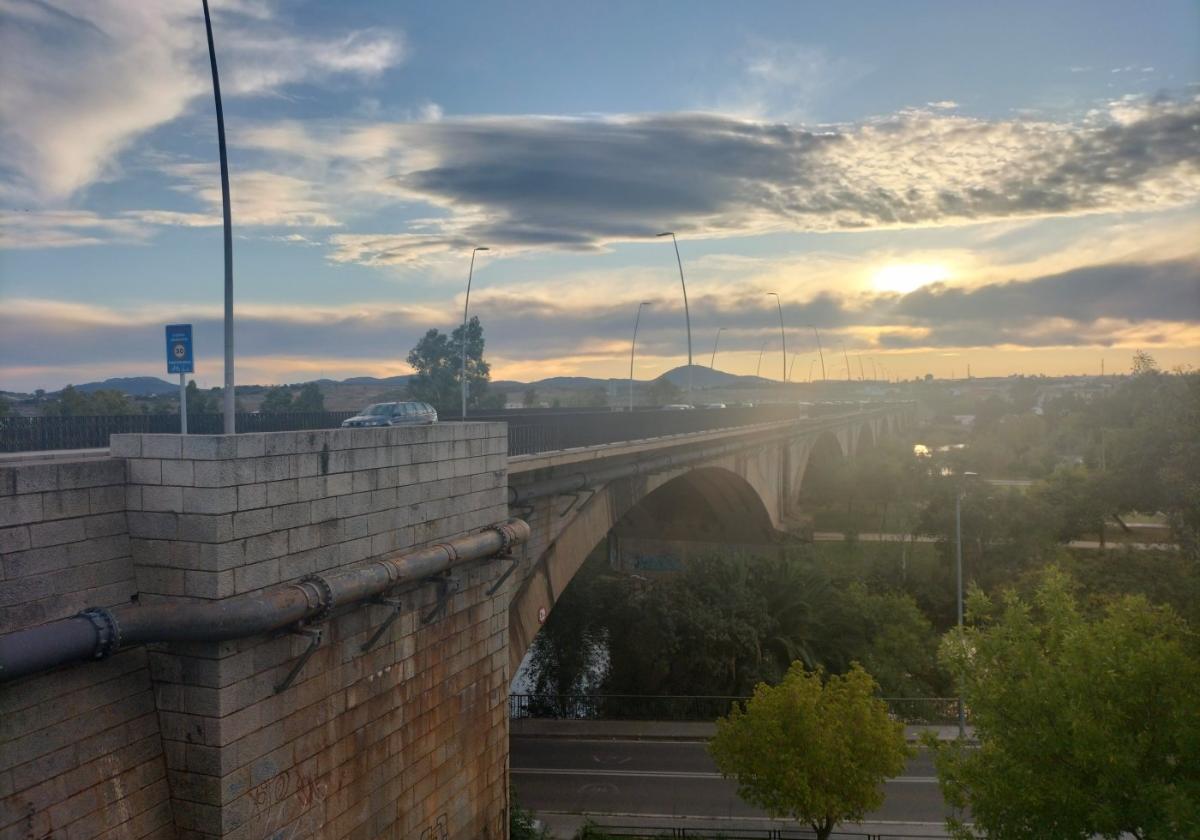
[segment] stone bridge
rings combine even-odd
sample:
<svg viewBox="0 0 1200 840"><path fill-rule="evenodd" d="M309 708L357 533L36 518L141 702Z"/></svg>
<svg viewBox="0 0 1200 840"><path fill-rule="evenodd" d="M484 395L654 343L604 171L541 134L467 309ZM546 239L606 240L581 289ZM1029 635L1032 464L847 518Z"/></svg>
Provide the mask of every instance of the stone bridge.
<svg viewBox="0 0 1200 840"><path fill-rule="evenodd" d="M849 455L906 423L908 409L898 405L816 420L787 419L782 411L652 413L643 417L564 417L541 429L487 422L445 423L438 426L224 435L120 435L110 449L0 461L0 840L275 838L504 838L507 833L508 685L540 622L591 549L615 526L632 523L647 529L679 515L713 522L730 534L767 538L793 515L807 476L821 458ZM590 444L525 455L541 440ZM627 430L653 428L660 437L630 441Z"/></svg>
<svg viewBox="0 0 1200 840"><path fill-rule="evenodd" d="M557 600L593 549L616 529L643 536L740 544L769 544L800 512L800 499L807 479L825 460L849 457L910 423L912 408L904 404L815 419L782 420L726 429L510 457L509 482L512 511L530 523L532 536L524 551L529 561L509 608L509 663L513 674Z"/></svg>

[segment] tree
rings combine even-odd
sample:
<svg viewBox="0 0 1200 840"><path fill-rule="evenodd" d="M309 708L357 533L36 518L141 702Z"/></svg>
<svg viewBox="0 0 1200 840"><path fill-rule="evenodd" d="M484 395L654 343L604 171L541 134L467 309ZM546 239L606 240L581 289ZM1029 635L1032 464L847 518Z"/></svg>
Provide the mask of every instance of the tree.
<svg viewBox="0 0 1200 840"><path fill-rule="evenodd" d="M90 394L78 391L71 385L67 385L60 393L58 399L46 405L44 413L51 416L75 417L80 416L106 416L136 414L140 413L136 406L121 392L111 389L101 389Z"/></svg>
<svg viewBox="0 0 1200 840"><path fill-rule="evenodd" d="M11 412L10 401L6 398L0 397L0 418L8 416Z"/></svg>
<svg viewBox="0 0 1200 840"><path fill-rule="evenodd" d="M827 839L835 826L846 820L859 820L883 803L882 782L902 771L910 751L905 742L903 723L891 720L885 703L875 696L876 682L857 663L846 675L824 678L823 671L809 672L796 661L778 686L757 685L753 697L741 707L736 705L728 717L720 719L708 748L723 776L736 778L739 797L767 811L773 818L789 818L809 823L821 840Z"/></svg>
<svg viewBox="0 0 1200 840"><path fill-rule="evenodd" d="M1044 481L1033 488L1032 498L1052 514L1056 527L1056 538L1065 543L1095 533L1103 546L1104 540L1104 522L1108 516L1119 511L1112 499L1109 483L1103 475L1093 474L1082 468L1059 468Z"/></svg>
<svg viewBox="0 0 1200 840"><path fill-rule="evenodd" d="M295 410L291 389L286 386L276 386L268 388L260 407L260 410L265 413L285 413Z"/></svg>
<svg viewBox="0 0 1200 840"><path fill-rule="evenodd" d="M217 395L219 388L204 392L200 391L194 379L188 381L186 388L187 411L189 415L198 414L210 414L218 412L219 402Z"/></svg>
<svg viewBox="0 0 1200 840"><path fill-rule="evenodd" d="M299 393L295 398L291 410L293 411L315 413L325 411L324 396L316 382L308 382L303 385Z"/></svg>
<svg viewBox="0 0 1200 840"><path fill-rule="evenodd" d="M1170 607L1152 606L1143 596L1126 596L1110 602L1097 617L1084 613L1072 591L1073 582L1055 567L1046 571L1030 603L1009 591L997 605L976 588L969 601L971 625L961 637L954 631L943 641L942 656L958 678L974 724L978 748L955 742L932 742L945 801L958 808L970 807L974 827L952 818L948 822L956 838L1024 838L1167 838L1200 837L1200 664L1194 635Z"/></svg>
<svg viewBox="0 0 1200 840"><path fill-rule="evenodd" d="M1138 376L1139 375L1157 373L1158 367L1156 360L1148 352L1138 349L1135 353L1132 360L1131 368L1133 375Z"/></svg>
<svg viewBox="0 0 1200 840"><path fill-rule="evenodd" d="M658 406L676 404L682 396L681 389L664 376L660 376L651 383L647 391L647 400L652 405Z"/></svg>
<svg viewBox="0 0 1200 840"><path fill-rule="evenodd" d="M408 364L416 371L407 386L411 398L432 404L440 412L450 413L461 407L462 325L448 335L432 328L423 336L407 357ZM483 358L485 342L478 317L472 317L467 325L467 353L466 368L468 388L468 407L480 407L486 401L491 367Z"/></svg>
<svg viewBox="0 0 1200 840"><path fill-rule="evenodd" d="M523 407L528 408L536 407L538 403L538 394L536 388L530 386L523 392L522 399L522 403Z"/></svg>

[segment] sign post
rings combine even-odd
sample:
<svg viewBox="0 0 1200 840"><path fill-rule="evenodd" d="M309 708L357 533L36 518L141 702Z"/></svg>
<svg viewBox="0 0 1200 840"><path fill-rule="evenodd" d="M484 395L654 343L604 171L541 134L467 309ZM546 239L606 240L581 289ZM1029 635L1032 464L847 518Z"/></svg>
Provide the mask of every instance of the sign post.
<svg viewBox="0 0 1200 840"><path fill-rule="evenodd" d="M179 373L181 434L187 434L187 412L185 374L194 372L192 335L192 324L179 324L165 326L167 369L168 373Z"/></svg>

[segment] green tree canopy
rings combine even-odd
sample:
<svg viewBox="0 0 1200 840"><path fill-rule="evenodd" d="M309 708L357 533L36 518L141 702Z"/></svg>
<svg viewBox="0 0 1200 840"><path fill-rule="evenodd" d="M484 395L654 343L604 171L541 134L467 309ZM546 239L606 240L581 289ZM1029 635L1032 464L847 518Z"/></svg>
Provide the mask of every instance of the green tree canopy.
<svg viewBox="0 0 1200 840"><path fill-rule="evenodd" d="M663 375L652 381L645 394L650 405L658 406L674 404L678 403L682 397L682 390Z"/></svg>
<svg viewBox="0 0 1200 840"><path fill-rule="evenodd" d="M461 407L461 381L463 329L461 325L448 335L435 329L429 330L409 353L407 361L415 371L407 386L411 398L432 404L437 411L451 413ZM485 343L482 327L477 317L472 317L467 324L466 367L468 390L468 407L476 408L489 403L488 388L490 380L490 366L483 358Z"/></svg>
<svg viewBox="0 0 1200 840"><path fill-rule="evenodd" d="M1126 596L1109 603L1099 616L1089 616L1078 604L1069 577L1050 568L1029 602L1010 592L996 604L977 589L969 601L971 625L961 637L952 632L943 643L942 655L960 680L979 743L977 749L958 742L936 744L938 775L948 804L970 808L974 826L950 820L956 837L1085 839L1093 837L1200 838L1200 665L1194 636L1171 608L1153 606L1141 596Z"/></svg>
<svg viewBox="0 0 1200 840"><path fill-rule="evenodd" d="M736 779L739 796L777 818L789 818L808 823L822 840L843 820L860 820L883 804L884 796L881 786L886 778L900 774L910 753L905 741L903 724L892 720L883 701L875 697L876 683L857 663L847 674L825 678L822 672L808 672L796 661L778 686L759 685L744 708L735 706L730 715L717 721L717 732L708 747L722 775Z"/></svg>
<svg viewBox="0 0 1200 840"><path fill-rule="evenodd" d="M103 389L88 393L79 391L69 384L60 393L57 399L45 406L44 414L67 417L76 416L106 416L140 414L138 406L121 392L113 389Z"/></svg>
<svg viewBox="0 0 1200 840"><path fill-rule="evenodd" d="M300 391L295 397L291 410L297 412L325 412L324 395L316 382L308 382L301 387Z"/></svg>
<svg viewBox="0 0 1200 840"><path fill-rule="evenodd" d="M216 413L220 410L219 389L215 388L207 391L201 391L196 384L195 379L188 381L186 388L187 410L188 414L209 414Z"/></svg>
<svg viewBox="0 0 1200 840"><path fill-rule="evenodd" d="M260 407L261 411L265 413L285 413L295 410L293 403L293 397L291 389L286 386L275 386L268 388Z"/></svg>

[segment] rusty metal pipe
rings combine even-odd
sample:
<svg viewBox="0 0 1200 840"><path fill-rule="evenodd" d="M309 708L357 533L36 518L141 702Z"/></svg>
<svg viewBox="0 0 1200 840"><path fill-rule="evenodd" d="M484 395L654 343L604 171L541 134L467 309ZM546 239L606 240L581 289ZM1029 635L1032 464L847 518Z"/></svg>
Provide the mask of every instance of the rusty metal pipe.
<svg viewBox="0 0 1200 840"><path fill-rule="evenodd" d="M461 564L487 559L529 538L529 526L520 519L512 519L484 530L428 547L398 553L361 566L218 601L125 605L109 609L92 608L74 617L22 630L0 638L0 682L69 663L105 657L119 649L152 642L219 641L255 636L327 616L335 608L358 604L403 585L415 585Z"/></svg>

